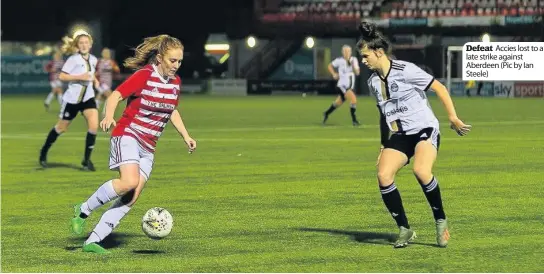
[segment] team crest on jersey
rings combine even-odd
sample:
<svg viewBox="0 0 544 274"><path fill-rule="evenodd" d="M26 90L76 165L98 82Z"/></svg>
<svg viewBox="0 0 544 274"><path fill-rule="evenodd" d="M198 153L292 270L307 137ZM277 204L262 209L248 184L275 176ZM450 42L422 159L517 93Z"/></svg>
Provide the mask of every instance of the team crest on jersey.
<svg viewBox="0 0 544 274"><path fill-rule="evenodd" d="M154 92L159 92L158 88L156 87L151 91Z"/></svg>
<svg viewBox="0 0 544 274"><path fill-rule="evenodd" d="M173 94L177 94L179 90L178 89L177 87L173 87L172 92L173 90Z"/></svg>
<svg viewBox="0 0 544 274"><path fill-rule="evenodd" d="M399 86L395 83L394 82L391 86L391 91L393 92L397 92L399 88Z"/></svg>

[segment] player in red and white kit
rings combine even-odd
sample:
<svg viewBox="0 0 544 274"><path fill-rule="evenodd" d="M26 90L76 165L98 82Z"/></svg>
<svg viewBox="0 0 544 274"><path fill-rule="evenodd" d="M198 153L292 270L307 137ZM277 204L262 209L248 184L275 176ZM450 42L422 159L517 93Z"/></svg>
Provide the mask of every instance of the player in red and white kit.
<svg viewBox="0 0 544 274"><path fill-rule="evenodd" d="M45 66L45 70L49 73L49 77L50 85L52 89L46 98L44 102L44 107L48 110L53 99L56 93L59 105L62 105L62 96L63 92L62 87L62 83L59 79L59 75L64 64L64 61L62 57L62 53L60 52L55 52L53 56L53 60L49 61L47 65Z"/></svg>
<svg viewBox="0 0 544 274"><path fill-rule="evenodd" d="M98 62L96 69L97 73L97 77L99 81L99 86L95 88L98 92L96 97L97 107L100 108L101 102L107 99L111 94L112 90L113 74L117 74L121 71L118 65L111 57L111 52L109 48L104 48L102 51L102 58ZM102 115L105 115L105 106L102 111Z"/></svg>
<svg viewBox="0 0 544 274"><path fill-rule="evenodd" d="M110 169L119 171L120 177L106 182L93 194L84 203L76 205L74 215L71 221L71 230L79 236L83 231L85 220L95 209L108 202L117 199L112 205L102 216L99 222L83 245L83 251L103 254L109 252L97 244L113 231L120 221L129 211L138 198L146 182L150 177L154 160L154 153L157 142L169 120L183 138L191 153L196 149L196 141L189 136L180 114L176 108L179 100L181 80L176 74L183 58L183 46L178 39L165 35L147 38L135 49L135 56L126 59L124 63L125 67L138 70L111 94L106 103L106 114L99 126L105 131L114 126L111 139L110 150ZM116 123L113 117L119 101L127 99L127 105L120 120Z"/></svg>

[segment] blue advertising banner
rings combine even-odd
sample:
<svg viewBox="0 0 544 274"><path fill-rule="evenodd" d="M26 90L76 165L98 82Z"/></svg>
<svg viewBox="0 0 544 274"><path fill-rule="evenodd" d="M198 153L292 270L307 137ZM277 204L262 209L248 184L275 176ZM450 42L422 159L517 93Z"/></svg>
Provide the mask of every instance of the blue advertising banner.
<svg viewBox="0 0 544 274"><path fill-rule="evenodd" d="M2 93L32 93L45 92L50 90L48 74L45 70L45 67L51 58L50 56L2 56L1 63L1 87Z"/></svg>
<svg viewBox="0 0 544 274"><path fill-rule="evenodd" d="M311 80L315 79L314 74L315 69L314 68L314 54L313 49L302 48L298 51L275 70L268 79L271 80Z"/></svg>

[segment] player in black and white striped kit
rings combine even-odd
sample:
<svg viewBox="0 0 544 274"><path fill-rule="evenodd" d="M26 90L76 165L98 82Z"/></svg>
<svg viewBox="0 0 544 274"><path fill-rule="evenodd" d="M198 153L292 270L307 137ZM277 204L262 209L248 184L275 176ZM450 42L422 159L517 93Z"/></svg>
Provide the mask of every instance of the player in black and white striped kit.
<svg viewBox="0 0 544 274"><path fill-rule="evenodd" d="M72 38L65 37L62 49L65 54L72 54L67 60L63 66L59 78L61 81L68 82L68 87L63 96L63 101L58 121L49 133L43 146L40 151L39 162L42 167L47 168L47 155L50 148L60 134L66 131L74 118L81 112L87 121L88 129L85 142L84 158L81 164L84 170L96 171L90 159L91 153L94 147L98 126L98 114L95 97L94 85L98 85L98 82L94 76L97 62L97 58L90 53L92 45L92 36L88 33L83 31L79 31L74 34Z"/></svg>
<svg viewBox="0 0 544 274"><path fill-rule="evenodd" d="M337 85L338 96L329 108L324 114L323 124L325 124L330 114L339 107L346 101L346 96L350 103L350 112L353 125L356 126L360 125L355 115L357 100L354 90L355 84L355 76L360 74L360 69L357 58L352 56L352 48L345 44L342 48L342 56L335 59L329 64L328 69L335 80L338 80Z"/></svg>
<svg viewBox="0 0 544 274"><path fill-rule="evenodd" d="M378 166L377 177L382 198L387 208L399 227L399 236L394 245L396 248L407 246L409 242L415 238L416 234L409 224L404 209L400 193L395 184L394 180L397 173L403 166L407 165L412 157L414 158L413 173L420 184L430 206L435 220L437 243L440 247L446 247L450 238L446 216L443 207L439 184L432 172L440 144L440 136L439 123L428 102L426 92L430 90L434 91L446 109L452 129L462 136L470 132L471 126L465 124L457 117L456 110L446 87L413 63L397 60L390 60L390 44L372 23L363 22L359 27L361 37L357 45L362 57L362 63L375 72L368 78L369 91L375 96L380 113L380 126L382 147L378 159Z"/></svg>

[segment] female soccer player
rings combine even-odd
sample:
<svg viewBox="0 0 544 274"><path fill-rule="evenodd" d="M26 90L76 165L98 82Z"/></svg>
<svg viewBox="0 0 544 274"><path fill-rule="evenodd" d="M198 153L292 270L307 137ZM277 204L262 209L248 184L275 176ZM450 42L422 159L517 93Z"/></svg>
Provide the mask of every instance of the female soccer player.
<svg viewBox="0 0 544 274"><path fill-rule="evenodd" d="M428 102L425 92L430 89L434 91L446 109L452 127L461 137L470 131L471 126L465 124L458 118L452 101L446 88L440 82L412 63L404 61L393 60L389 59L390 44L372 23L362 22L359 28L361 35L357 45L362 57L362 62L370 69L374 71L368 80L369 89L376 97L381 116L381 134L382 145L378 163L378 180L383 201L396 222L400 230L398 239L393 246L397 248L407 246L409 242L415 238L416 234L410 227L403 206L400 194L394 182L395 175L404 166L408 164L410 159L414 156L414 164L413 171L422 188L434 215L438 245L446 248L450 236L437 179L433 175L432 168L436 158L440 143L439 123ZM393 134L389 138L390 130Z"/></svg>
<svg viewBox="0 0 544 274"><path fill-rule="evenodd" d="M111 94L113 75L113 73L119 73L120 69L117 63L111 57L111 52L109 48L104 48L102 51L102 58L98 61L97 68L97 77L100 83L97 89L99 93L96 99L97 103L97 107L101 108L100 107L101 101L106 99ZM102 113L104 116L105 112L105 108L104 106Z"/></svg>
<svg viewBox="0 0 544 274"><path fill-rule="evenodd" d="M355 83L355 75L359 75L360 71L357 59L352 56L352 48L345 44L342 49L342 56L335 59L329 64L328 69L333 77L337 82L338 97L324 114L323 124L325 124L330 114L337 108L341 106L347 97L350 102L350 111L353 125L356 126L360 125L355 115L357 99L354 91Z"/></svg>
<svg viewBox="0 0 544 274"><path fill-rule="evenodd" d="M86 136L84 157L82 164L84 170L96 171L90 159L91 153L94 147L98 126L98 113L94 96L94 85L98 85L98 81L94 77L97 58L90 53L92 45L92 38L90 34L84 31L79 31L73 34L73 38L65 37L62 51L66 54L72 54L63 65L59 78L62 81L68 82L68 88L65 92L62 99L63 101L58 121L54 127L49 133L41 150L39 160L41 166L46 168L47 164L46 160L48 151L59 135L66 131L74 118L81 112L87 121L88 131Z"/></svg>
<svg viewBox="0 0 544 274"><path fill-rule="evenodd" d="M108 202L117 199L104 214L83 246L83 251L103 254L109 252L97 244L113 231L123 217L127 214L138 198L151 173L154 160L154 153L156 144L166 125L170 120L189 148L189 152L193 152L196 148L196 141L189 136L177 107L179 99L181 80L176 74L183 58L183 46L178 39L165 35L161 35L147 38L136 48L134 57L126 58L124 66L137 71L115 90L106 101L106 116L100 123L100 127L105 131L114 126L112 134L110 150L110 170L119 170L119 178L109 180L101 186L84 203L74 206L75 214L71 221L72 232L78 235L83 232L85 220L95 209ZM128 99L126 107L120 120L116 123L113 117L119 101Z"/></svg>
<svg viewBox="0 0 544 274"><path fill-rule="evenodd" d="M64 62L61 51L54 52L53 59L46 65L45 69L49 74L50 85L52 89L46 98L44 102L44 107L48 110L51 103L55 95L57 96L57 99L60 105L62 105L62 83L59 79L59 76L62 66L63 68Z"/></svg>

